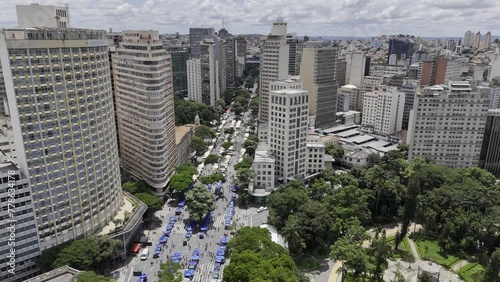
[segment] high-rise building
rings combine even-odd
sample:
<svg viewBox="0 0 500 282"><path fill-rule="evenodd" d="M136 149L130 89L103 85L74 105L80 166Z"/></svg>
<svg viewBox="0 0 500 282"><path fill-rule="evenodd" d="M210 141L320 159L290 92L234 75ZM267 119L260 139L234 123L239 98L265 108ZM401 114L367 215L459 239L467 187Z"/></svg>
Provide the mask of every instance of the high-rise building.
<svg viewBox="0 0 500 282"><path fill-rule="evenodd" d="M467 30L464 36L463 42L463 46L465 47L472 47L472 46L474 42L474 33L473 35L472 31L468 30L468 32Z"/></svg>
<svg viewBox="0 0 500 282"><path fill-rule="evenodd" d="M455 81L460 79L462 71L462 64L460 60L453 58L447 58L439 56L435 57L433 61L423 61L420 76L420 85L427 85L446 84L450 81Z"/></svg>
<svg viewBox="0 0 500 282"><path fill-rule="evenodd" d="M483 44L482 42L483 46L482 47L486 49L489 49L491 46L491 32L489 32L485 34Z"/></svg>
<svg viewBox="0 0 500 282"><path fill-rule="evenodd" d="M481 32L477 32L474 37L473 46L471 46L475 49L479 49L481 46Z"/></svg>
<svg viewBox="0 0 500 282"><path fill-rule="evenodd" d="M190 57L191 59L195 59L200 58L201 51L200 46L200 45L203 40L204 39L208 38L212 38L215 36L215 32L213 28L190 28L189 31L190 53Z"/></svg>
<svg viewBox="0 0 500 282"><path fill-rule="evenodd" d="M359 111L363 108L362 107L360 96L360 89L357 87L353 85L349 84L350 85L345 85L341 87L338 89L338 93L339 97L342 97L341 101L340 98L337 103L337 111L345 111L345 104L348 103L348 110Z"/></svg>
<svg viewBox="0 0 500 282"><path fill-rule="evenodd" d="M187 97L188 88L187 75L187 62L189 59L189 48L181 46L170 46L166 48L168 53L171 55L172 61L172 66L173 84L174 94L184 97Z"/></svg>
<svg viewBox="0 0 500 282"><path fill-rule="evenodd" d="M407 126L409 121L409 117L411 109L413 109L414 99L416 94L419 87L419 83L417 80L405 79L402 84L400 88L401 92L405 93L405 98L403 114L402 120L403 124Z"/></svg>
<svg viewBox="0 0 500 282"><path fill-rule="evenodd" d="M0 176L3 180L0 184L0 206L1 210L0 215L2 219L2 227L0 230L0 234L4 240L0 245L0 252L4 255L0 259L0 280L5 282L24 281L36 275L38 271L35 262L36 257L41 254L41 248L38 239L39 238L33 203L32 192L28 179L10 159L9 157L0 151Z"/></svg>
<svg viewBox="0 0 500 282"><path fill-rule="evenodd" d="M314 43L308 42L302 53L301 70L300 77L303 82L304 90L308 91L309 95L309 120L311 121L309 125L318 128L325 128L333 126L336 120L337 94L338 85L336 81L336 69L338 54L338 47L323 47L315 46Z"/></svg>
<svg viewBox="0 0 500 282"><path fill-rule="evenodd" d="M64 6L41 5L33 3L29 5L16 5L16 10L18 22L18 27L24 27L31 28L29 27L50 28L70 28L70 17L68 5Z"/></svg>
<svg viewBox="0 0 500 282"><path fill-rule="evenodd" d="M217 99L220 97L221 89L220 85L222 80L220 73L222 71L220 62L221 56L221 52L220 43L218 40L210 39L205 39L200 46L201 48L200 65L201 63L201 90L202 102L208 105L215 107Z"/></svg>
<svg viewBox="0 0 500 282"><path fill-rule="evenodd" d="M160 195L166 193L165 189L176 161L175 142L175 123L171 57L162 44L157 31L125 30L123 40L113 57L113 65L115 72L115 90L120 141L120 155L121 167L134 178L143 180L153 188L154 193Z"/></svg>
<svg viewBox="0 0 500 282"><path fill-rule="evenodd" d="M481 148L479 160L479 167L485 169L494 175L498 178L500 178L500 113L500 109L490 109L487 116L486 121L484 135Z"/></svg>
<svg viewBox="0 0 500 282"><path fill-rule="evenodd" d="M363 52L357 52L355 53L350 53L346 54L346 76L345 80L347 84L351 84L358 87L362 85L365 74L366 62L366 54Z"/></svg>
<svg viewBox="0 0 500 282"><path fill-rule="evenodd" d="M299 72L297 68L297 59L299 44L299 39L294 35L287 35L287 43L289 47L289 51L288 70L288 74L292 76L299 75Z"/></svg>
<svg viewBox="0 0 500 282"><path fill-rule="evenodd" d="M233 36L224 28L219 31L219 37L223 40L221 43L222 47L224 48L221 56L224 60L224 64L223 66L225 73L225 82L226 88L231 88L231 89L235 87L235 41Z"/></svg>
<svg viewBox="0 0 500 282"><path fill-rule="evenodd" d="M246 66L246 61L247 43L246 39L243 37L236 37L234 42L235 46L235 49L234 53L235 57L235 77L243 77L243 72Z"/></svg>
<svg viewBox="0 0 500 282"><path fill-rule="evenodd" d="M412 56L414 52L414 41L411 39L407 37L397 37L395 38L391 38L389 41L389 48L388 52L387 63L390 64L389 61L391 55L396 54L398 60L403 59L401 58L411 59Z"/></svg>
<svg viewBox="0 0 500 282"><path fill-rule="evenodd" d="M306 158L306 174L309 175L320 173L325 169L325 146L320 137L318 133L314 132L308 132L307 136L306 145L306 151L307 149Z"/></svg>
<svg viewBox="0 0 500 282"><path fill-rule="evenodd" d="M276 22L274 22L271 32L265 40L262 46L261 56L260 85L260 97L259 122L266 125L269 117L269 91L270 83L279 80L286 79L288 76L289 47L287 43L287 24L283 18L278 18Z"/></svg>
<svg viewBox="0 0 500 282"><path fill-rule="evenodd" d="M306 141L308 129L308 125L307 121L308 115L308 95L307 91L301 90L301 82L297 80L288 80L286 81L278 81L271 83L268 131L268 141L271 150L274 154L275 160L276 177L285 183L295 178L303 178L306 174Z"/></svg>
<svg viewBox="0 0 500 282"><path fill-rule="evenodd" d="M373 132L379 134L388 135L401 130L402 128L402 122L405 99L405 93L399 91L396 87L386 86L381 89L366 93L364 96L362 126L373 129Z"/></svg>
<svg viewBox="0 0 500 282"><path fill-rule="evenodd" d="M419 93L415 97L413 109L410 114L410 118L408 127L409 159L419 156L429 158L435 163L451 167L473 167L479 165L479 158L490 100L490 91L479 90L473 90L468 82L460 81L450 81L449 87L435 86L426 87Z"/></svg>
<svg viewBox="0 0 500 282"><path fill-rule="evenodd" d="M0 33L0 54L13 130L15 152L21 173L29 178L36 215L36 221L42 250L98 232L113 219L121 205L122 194L109 67L108 45L105 31L98 30L30 27L24 28L3 29Z"/></svg>
<svg viewBox="0 0 500 282"><path fill-rule="evenodd" d="M8 108L8 104L6 90L5 85L2 68L0 63L0 117L5 116L10 116L10 113Z"/></svg>
<svg viewBox="0 0 500 282"><path fill-rule="evenodd" d="M346 71L347 63L345 59L346 58L338 58L337 61L336 74L338 85L346 85Z"/></svg>
<svg viewBox="0 0 500 282"><path fill-rule="evenodd" d="M202 102L202 84L201 63L201 59L191 59L187 61L187 71L188 93L188 100Z"/></svg>

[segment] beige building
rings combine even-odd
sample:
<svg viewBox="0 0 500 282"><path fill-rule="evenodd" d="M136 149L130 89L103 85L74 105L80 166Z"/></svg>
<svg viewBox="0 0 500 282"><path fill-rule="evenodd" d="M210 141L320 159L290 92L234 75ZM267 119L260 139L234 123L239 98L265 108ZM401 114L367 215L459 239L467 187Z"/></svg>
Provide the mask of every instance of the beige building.
<svg viewBox="0 0 500 282"><path fill-rule="evenodd" d="M338 85L336 81L336 69L338 53L338 48L332 47L319 47L313 42L306 45L302 52L301 69L300 77L303 82L303 89L309 92L309 126L317 128L326 128L334 125L336 120L337 101L337 95Z"/></svg>
<svg viewBox="0 0 500 282"><path fill-rule="evenodd" d="M160 195L166 192L166 187L176 161L174 104L171 55L167 53L161 42L157 31L128 30L123 32L123 39L112 58L114 71L115 92L120 143L120 155L122 168L129 173L133 178L143 180L154 189L155 194Z"/></svg>
<svg viewBox="0 0 500 282"><path fill-rule="evenodd" d="M382 89L369 92L364 95L362 126L366 128L371 128L374 133L388 135L401 130L402 126L403 115L405 99L405 93L401 92L395 87L387 86Z"/></svg>
<svg viewBox="0 0 500 282"><path fill-rule="evenodd" d="M175 127L176 146L177 158L176 165L180 165L186 162L189 158L191 154L191 149L190 144L195 132L196 125L192 124L187 125L179 126Z"/></svg>

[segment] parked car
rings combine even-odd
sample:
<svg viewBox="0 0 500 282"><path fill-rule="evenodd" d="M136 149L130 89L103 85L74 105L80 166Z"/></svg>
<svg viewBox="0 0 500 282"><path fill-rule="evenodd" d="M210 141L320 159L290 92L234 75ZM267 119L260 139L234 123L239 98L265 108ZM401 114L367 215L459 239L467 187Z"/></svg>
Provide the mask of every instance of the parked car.
<svg viewBox="0 0 500 282"><path fill-rule="evenodd" d="M268 209L266 208L268 207L260 207L257 211L257 213L260 213Z"/></svg>

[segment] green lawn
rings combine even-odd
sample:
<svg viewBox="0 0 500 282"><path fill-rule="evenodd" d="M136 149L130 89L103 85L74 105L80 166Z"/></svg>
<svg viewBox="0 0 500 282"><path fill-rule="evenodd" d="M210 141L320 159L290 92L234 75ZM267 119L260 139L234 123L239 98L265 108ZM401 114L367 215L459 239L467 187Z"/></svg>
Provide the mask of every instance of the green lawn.
<svg viewBox="0 0 500 282"><path fill-rule="evenodd" d="M456 253L446 251L441 249L436 239L432 237L417 233L411 234L417 248L417 250L421 259L428 260L444 266L449 267L457 262L462 258Z"/></svg>
<svg viewBox="0 0 500 282"><path fill-rule="evenodd" d="M481 274L484 270L483 266L477 263L468 263L460 269L459 269L458 273L461 278L467 282L474 282L479 281L480 277Z"/></svg>
<svg viewBox="0 0 500 282"><path fill-rule="evenodd" d="M378 281L370 277L359 277L356 279L353 277L351 276L353 275L348 273L344 280L344 282L373 282Z"/></svg>
<svg viewBox="0 0 500 282"><path fill-rule="evenodd" d="M406 237L405 237L398 247L398 250L392 252L392 254L390 258L392 260L396 260L401 259L403 258L405 253L407 254L411 254L411 250L409 244L408 238ZM394 247L395 236L391 236L387 238L388 243L391 245L392 249L394 248L393 245Z"/></svg>

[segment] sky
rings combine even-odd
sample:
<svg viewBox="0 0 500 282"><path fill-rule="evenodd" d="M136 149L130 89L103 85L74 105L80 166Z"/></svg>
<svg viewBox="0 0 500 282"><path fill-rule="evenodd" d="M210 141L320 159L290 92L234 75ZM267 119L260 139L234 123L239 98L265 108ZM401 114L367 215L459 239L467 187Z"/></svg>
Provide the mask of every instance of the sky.
<svg viewBox="0 0 500 282"><path fill-rule="evenodd" d="M158 30L162 33L176 33L187 34L190 27L213 27L217 30L221 28L223 20L228 31L233 34L244 34L255 33L266 34L270 32L272 23L279 16L284 17L288 25L288 32L299 35L320 36L352 36L361 37L378 36L384 34L408 34L425 37L462 37L467 30L486 32L491 31L493 35L500 35L500 28L498 17L500 13L500 1L496 0L282 0L65 0L61 1L55 0L30 1L22 0L0 0L0 27L15 27L17 22L16 18L15 5L32 3L70 5L71 27L101 29L118 31L128 29L137 29Z"/></svg>

